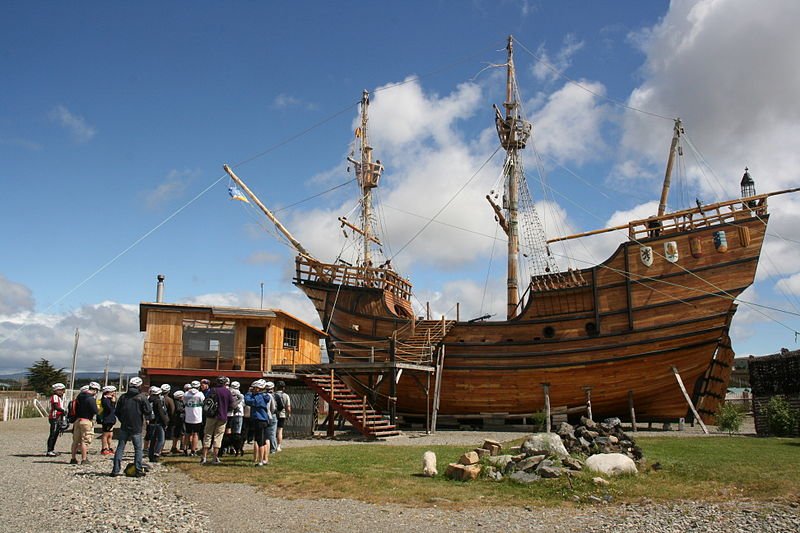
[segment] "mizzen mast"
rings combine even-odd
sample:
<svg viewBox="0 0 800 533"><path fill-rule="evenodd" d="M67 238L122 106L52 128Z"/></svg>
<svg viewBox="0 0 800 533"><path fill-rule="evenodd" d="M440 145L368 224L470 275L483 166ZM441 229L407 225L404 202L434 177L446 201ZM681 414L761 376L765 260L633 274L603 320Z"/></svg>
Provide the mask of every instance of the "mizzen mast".
<svg viewBox="0 0 800 533"><path fill-rule="evenodd" d="M680 118L675 119L674 132L670 148L660 200L658 210L657 216L660 217L665 214L671 181L671 175L674 164L676 154L680 150L679 145L680 137L683 132L682 124Z"/></svg>
<svg viewBox="0 0 800 533"><path fill-rule="evenodd" d="M495 106L496 117L495 121L500 143L507 153L505 165L506 181L506 191L505 206L507 213L504 228L508 236L507 289L507 318L511 318L515 315L519 299L519 194L520 174L522 167L519 150L524 149L531 133L531 124L521 117L515 90L516 86L515 71L513 59L513 38L509 35L507 48L508 54L506 88L506 100L502 106L506 109L504 114Z"/></svg>

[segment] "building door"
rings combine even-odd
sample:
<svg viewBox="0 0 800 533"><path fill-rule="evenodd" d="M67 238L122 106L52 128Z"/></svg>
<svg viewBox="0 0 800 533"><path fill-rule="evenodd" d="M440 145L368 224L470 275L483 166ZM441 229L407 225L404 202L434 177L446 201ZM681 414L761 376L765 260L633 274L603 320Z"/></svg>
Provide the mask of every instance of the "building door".
<svg viewBox="0 0 800 533"><path fill-rule="evenodd" d="M266 327L247 327L246 336L245 359L245 370L263 371L261 357L262 345L266 345Z"/></svg>

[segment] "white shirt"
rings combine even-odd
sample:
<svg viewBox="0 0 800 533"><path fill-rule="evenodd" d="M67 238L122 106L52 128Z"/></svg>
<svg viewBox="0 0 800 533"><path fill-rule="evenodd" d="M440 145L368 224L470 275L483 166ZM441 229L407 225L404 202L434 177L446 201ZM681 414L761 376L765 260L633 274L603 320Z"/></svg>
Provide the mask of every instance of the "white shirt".
<svg viewBox="0 0 800 533"><path fill-rule="evenodd" d="M184 394L185 414L185 423L190 424L195 424L202 423L202 408L205 397L203 393L196 389L193 388Z"/></svg>

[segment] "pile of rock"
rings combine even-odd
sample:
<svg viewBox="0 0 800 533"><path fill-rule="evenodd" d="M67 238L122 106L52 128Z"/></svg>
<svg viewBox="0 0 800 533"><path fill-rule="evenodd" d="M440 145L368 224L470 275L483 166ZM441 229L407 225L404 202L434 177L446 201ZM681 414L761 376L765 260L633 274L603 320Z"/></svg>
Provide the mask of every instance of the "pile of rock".
<svg viewBox="0 0 800 533"><path fill-rule="evenodd" d="M641 448L635 444L634 440L622 430L620 418L609 418L599 423L585 417L581 417L580 422L576 427L564 422L555 427L555 433L560 436L565 448L572 454L580 454L586 456L602 453L620 453L626 455L635 461L641 461L643 457Z"/></svg>
<svg viewBox="0 0 800 533"><path fill-rule="evenodd" d="M611 475L636 472L634 461L642 460L642 452L632 439L622 431L619 419L607 419L600 424L584 417L576 427L562 422L553 433L539 433L528 436L521 446L509 448L504 454L501 443L491 440L485 441L482 446L463 454L456 463L449 464L445 473L448 478L464 481L477 479L481 474L490 479L499 481L506 477L521 483L531 483L542 479L561 477L582 470L585 463L577 457L595 456L586 461L587 469Z"/></svg>

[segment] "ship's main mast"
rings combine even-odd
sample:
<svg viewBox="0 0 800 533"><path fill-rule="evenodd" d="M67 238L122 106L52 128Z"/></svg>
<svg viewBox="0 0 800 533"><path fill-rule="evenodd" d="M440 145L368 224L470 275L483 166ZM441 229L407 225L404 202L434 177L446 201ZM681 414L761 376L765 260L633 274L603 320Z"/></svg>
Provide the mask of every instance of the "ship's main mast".
<svg viewBox="0 0 800 533"><path fill-rule="evenodd" d="M506 179L506 202L507 218L504 227L508 237L507 264L507 318L511 318L515 315L519 300L519 191L521 164L519 150L524 148L530 135L531 125L521 117L515 91L516 84L513 57L513 39L509 36L507 48L508 53L507 70L505 112L504 117L496 108L496 124L500 143L507 153L505 165Z"/></svg>
<svg viewBox="0 0 800 533"><path fill-rule="evenodd" d="M368 91L364 90L362 94L361 105L361 124L356 134L360 141L360 161L354 162L358 181L362 194L361 225L360 232L363 238L362 263L364 267L372 267L372 249L373 243L378 242L372 228L373 220L372 189L377 187L383 168L379 161L372 163L372 148L368 142L368 118L369 96Z"/></svg>

